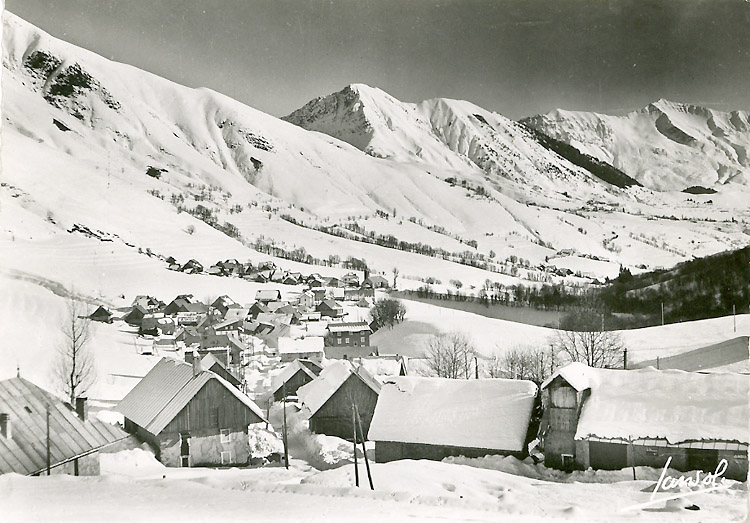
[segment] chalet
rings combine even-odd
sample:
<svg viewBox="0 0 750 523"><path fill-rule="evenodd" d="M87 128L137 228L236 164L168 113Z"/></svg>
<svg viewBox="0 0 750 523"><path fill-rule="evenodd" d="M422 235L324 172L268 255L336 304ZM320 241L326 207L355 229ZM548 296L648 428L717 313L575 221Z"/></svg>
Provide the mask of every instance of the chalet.
<svg viewBox="0 0 750 523"><path fill-rule="evenodd" d="M329 278L325 278L325 286L331 288L335 288L343 286L343 282L339 278L333 277L327 277Z"/></svg>
<svg viewBox="0 0 750 523"><path fill-rule="evenodd" d="M123 318L124 321L130 325L136 326L140 326L143 318L147 313L146 309L140 305L135 305L127 312Z"/></svg>
<svg viewBox="0 0 750 523"><path fill-rule="evenodd" d="M164 308L163 313L168 316L177 314L179 312L187 312L187 306L193 302L181 297L177 297Z"/></svg>
<svg viewBox="0 0 750 523"><path fill-rule="evenodd" d="M369 339L372 332L367 322L334 322L328 324L325 339L326 346L344 346L348 347L365 346L371 345Z"/></svg>
<svg viewBox="0 0 750 523"><path fill-rule="evenodd" d="M16 377L0 381L0 474L11 473L26 475L47 474L47 413L49 408L50 474L99 475L99 457L101 453L112 452L136 447L138 442L119 427L88 416L88 406L85 398L77 398L75 409L55 396L21 377Z"/></svg>
<svg viewBox="0 0 750 523"><path fill-rule="evenodd" d="M222 267L217 264L215 264L210 266L206 272L210 275L217 276L223 276L225 275L223 267Z"/></svg>
<svg viewBox="0 0 750 523"><path fill-rule="evenodd" d="M238 309L242 307L238 303L228 296L224 295L217 298L211 303L210 307L217 310L223 317L229 309L236 308Z"/></svg>
<svg viewBox="0 0 750 523"><path fill-rule="evenodd" d="M286 275L285 271L281 270L283 269L276 269L272 270L270 275L269 280L275 283L282 283Z"/></svg>
<svg viewBox="0 0 750 523"><path fill-rule="evenodd" d="M283 278L282 283L289 285L300 285L302 277L300 273L296 272L292 273L289 273Z"/></svg>
<svg viewBox="0 0 750 523"><path fill-rule="evenodd" d="M180 267L180 271L190 274L202 273L204 269L202 265L196 259L191 259Z"/></svg>
<svg viewBox="0 0 750 523"><path fill-rule="evenodd" d="M321 362L324 356L324 344L323 337L311 336L309 337L295 339L287 337L278 338L277 343L278 352L282 362L290 362L298 359L313 360L311 361Z"/></svg>
<svg viewBox="0 0 750 523"><path fill-rule="evenodd" d="M343 306L338 303L334 300L327 299L322 301L316 308L317 311L321 313L321 316L326 316L334 318L343 317L344 315L344 311Z"/></svg>
<svg viewBox="0 0 750 523"><path fill-rule="evenodd" d="M92 321L97 321L107 323L112 323L113 314L103 306L99 306L89 317Z"/></svg>
<svg viewBox="0 0 750 523"><path fill-rule="evenodd" d="M158 311L163 308L165 304L159 300L153 297L145 295L137 295L133 302L132 306L140 305L142 307L148 312L154 312Z"/></svg>
<svg viewBox="0 0 750 523"><path fill-rule="evenodd" d="M326 281L318 274L314 274L309 276L306 282L310 288L320 288L326 286Z"/></svg>
<svg viewBox="0 0 750 523"><path fill-rule="evenodd" d="M231 319L226 319L212 326L213 332L217 334L223 333L227 333L231 332L238 333L243 329L244 320L240 318L229 318Z"/></svg>
<svg viewBox="0 0 750 523"><path fill-rule="evenodd" d="M572 363L556 372L542 384L544 413L539 431L547 466L564 469L586 468L616 470L632 466L663 467L669 457L673 458L669 467L683 471L700 470L713 472L722 458L728 461L725 477L745 481L747 477L750 433L747 428L750 411L748 396L750 392L750 376L731 373L701 373L649 368L636 370L594 369L580 363Z"/></svg>
<svg viewBox="0 0 750 523"><path fill-rule="evenodd" d="M164 313L148 313L143 316L140 323L139 332L141 334L145 334L158 335L159 331L158 329L159 325L158 321L165 318Z"/></svg>
<svg viewBox="0 0 750 523"><path fill-rule="evenodd" d="M359 307L371 308L374 304L372 298L368 297L361 297L356 304Z"/></svg>
<svg viewBox="0 0 750 523"><path fill-rule="evenodd" d="M158 459L166 466L179 467L230 465L243 465L249 462L250 454L248 425L267 422L262 412L252 400L216 373L204 370L199 359L195 358L192 365L175 360L163 358L116 407L125 416L125 429L153 445Z"/></svg>
<svg viewBox="0 0 750 523"><path fill-rule="evenodd" d="M388 281L385 277L378 275L372 275L365 279L363 283L363 287L368 288L375 289L388 288L389 284L388 285Z"/></svg>
<svg viewBox="0 0 750 523"><path fill-rule="evenodd" d="M315 305L315 296L311 291L307 290L300 294L297 300L297 304L299 308L303 310L312 309Z"/></svg>
<svg viewBox="0 0 750 523"><path fill-rule="evenodd" d="M381 387L379 382L362 367L355 368L350 362L339 361L325 368L316 379L297 390L297 396L303 404L305 412L309 419L309 427L312 432L334 436L346 439L353 440L352 413L352 405L355 404L359 412L364 435L368 432Z"/></svg>
<svg viewBox="0 0 750 523"><path fill-rule="evenodd" d="M375 460L382 463L402 459L424 459L441 460L449 456L480 457L491 454L524 456L530 421L538 387L531 381L496 379L463 380L417 377L402 377L385 384L381 390L367 438L375 442Z"/></svg>
<svg viewBox="0 0 750 523"><path fill-rule="evenodd" d="M359 277L355 272L351 272L346 274L341 278L341 281L345 287L360 287L360 282Z"/></svg>
<svg viewBox="0 0 750 523"><path fill-rule="evenodd" d="M201 349L224 348L229 349L230 359L224 363L229 366L241 365L242 353L247 350L246 344L240 340L236 334L232 333L222 333L212 334L204 333L199 344Z"/></svg>
<svg viewBox="0 0 750 523"><path fill-rule="evenodd" d="M188 346L195 344L199 344L202 338L202 336L197 327L191 326L179 327L175 334L175 340L184 342Z"/></svg>
<svg viewBox="0 0 750 523"><path fill-rule="evenodd" d="M268 289L264 290L258 290L255 297L256 302L259 302L265 304L276 301L281 301L281 291L276 289Z"/></svg>
<svg viewBox="0 0 750 523"><path fill-rule="evenodd" d="M255 302L249 309L249 315L255 319L260 314L269 313L270 309L263 303L259 302Z"/></svg>
<svg viewBox="0 0 750 523"><path fill-rule="evenodd" d="M274 262L269 260L269 261L260 262L258 266L258 270L261 271L272 271L277 268Z"/></svg>
<svg viewBox="0 0 750 523"><path fill-rule="evenodd" d="M299 388L315 379L320 372L316 373L298 359L287 364L281 372L274 377L271 390L269 394L272 396L274 401L280 401L289 396L294 396Z"/></svg>
<svg viewBox="0 0 750 523"><path fill-rule="evenodd" d="M241 320L245 320L249 316L250 312L249 308L230 308L224 315L224 320L227 321L237 319Z"/></svg>

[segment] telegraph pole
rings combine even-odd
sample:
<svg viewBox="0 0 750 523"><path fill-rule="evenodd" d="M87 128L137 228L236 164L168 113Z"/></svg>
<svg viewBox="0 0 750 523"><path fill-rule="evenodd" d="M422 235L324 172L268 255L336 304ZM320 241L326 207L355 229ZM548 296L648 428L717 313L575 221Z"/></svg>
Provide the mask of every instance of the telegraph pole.
<svg viewBox="0 0 750 523"><path fill-rule="evenodd" d="M46 460L47 476L51 475L50 474L51 464L50 439L50 408L48 404L46 410Z"/></svg>
<svg viewBox="0 0 750 523"><path fill-rule="evenodd" d="M664 304L665 303L661 302L661 323L663 327L664 325Z"/></svg>

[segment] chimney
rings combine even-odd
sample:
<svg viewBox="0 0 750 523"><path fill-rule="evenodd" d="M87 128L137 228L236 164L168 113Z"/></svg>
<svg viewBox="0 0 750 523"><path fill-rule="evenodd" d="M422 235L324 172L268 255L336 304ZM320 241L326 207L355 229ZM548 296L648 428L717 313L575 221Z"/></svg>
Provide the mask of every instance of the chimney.
<svg viewBox="0 0 750 523"><path fill-rule="evenodd" d="M78 416L82 421L86 421L88 416L88 406L86 397L77 397L76 400L76 412Z"/></svg>
<svg viewBox="0 0 750 523"><path fill-rule="evenodd" d="M203 371L201 363L201 359L197 351L193 351L192 355L192 359L193 375L195 377Z"/></svg>
<svg viewBox="0 0 750 523"><path fill-rule="evenodd" d="M191 351L186 351L184 355L185 362L192 364L194 360L194 353Z"/></svg>
<svg viewBox="0 0 750 523"><path fill-rule="evenodd" d="M11 439L12 435L12 426L10 416L10 414L6 413L0 413L0 434L7 439Z"/></svg>

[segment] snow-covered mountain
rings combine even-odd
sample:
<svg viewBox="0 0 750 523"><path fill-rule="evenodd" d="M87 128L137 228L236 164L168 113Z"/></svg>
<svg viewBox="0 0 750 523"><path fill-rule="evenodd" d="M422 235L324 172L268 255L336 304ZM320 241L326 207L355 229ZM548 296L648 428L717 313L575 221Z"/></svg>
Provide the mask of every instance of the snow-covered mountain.
<svg viewBox="0 0 750 523"><path fill-rule="evenodd" d="M663 191L680 191L692 186L699 186L716 189L729 184L750 185L750 113L746 111L723 112L694 105L671 102L663 99L621 117L587 112L558 110L525 119L522 122L556 139L572 145L581 151L613 165L652 189Z"/></svg>
<svg viewBox="0 0 750 523"><path fill-rule="evenodd" d="M406 286L417 287L428 277L446 284L453 279L480 288L487 279L507 283L553 281L551 265L601 278L616 275L620 265L669 266L688 258L746 245L746 192L709 195L660 194L640 187L619 188L608 184L543 146L525 127L467 102L441 99L405 105L377 89L356 84L331 97L317 100L283 121L208 89L191 89L128 65L117 63L57 39L8 12L3 13L2 182L0 189L0 238L4 266L58 282L62 279L108 296L134 276L146 281L135 248L126 256L107 245L107 268L124 272L115 278L101 270L104 258L98 240L83 250L80 237L68 232L74 224L82 224L143 251L209 264L225 258L266 259L270 256L256 250L258 240L287 252L303 252L299 260L357 257L383 273L398 268ZM276 260L305 272L344 271L342 267L302 267L287 260ZM81 271L63 272L64 262L73 258ZM374 238L384 238L392 248L373 244ZM471 266L480 258L488 267ZM415 252L433 249L429 256Z"/></svg>
<svg viewBox="0 0 750 523"><path fill-rule="evenodd" d="M439 98L424 101L416 104L401 102L380 89L361 84L352 84L333 94L315 99L282 119L307 129L321 132L345 141L372 156L406 162L426 164L438 168L482 172L491 180L506 179L530 188L564 191L580 189L602 193L609 189L587 171L573 164L542 146L523 126L499 114L490 112L466 101Z"/></svg>

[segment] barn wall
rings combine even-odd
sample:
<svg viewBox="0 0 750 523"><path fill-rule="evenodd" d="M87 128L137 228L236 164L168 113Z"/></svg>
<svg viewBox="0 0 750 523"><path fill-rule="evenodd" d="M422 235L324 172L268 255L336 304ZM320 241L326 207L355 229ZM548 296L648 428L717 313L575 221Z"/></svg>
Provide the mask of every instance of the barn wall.
<svg viewBox="0 0 750 523"><path fill-rule="evenodd" d="M261 419L221 384L218 380L213 379L208 381L173 420L164 428L163 432L170 433L191 432L195 430L212 428L213 429L246 429L247 425L261 421Z"/></svg>
<svg viewBox="0 0 750 523"><path fill-rule="evenodd" d="M573 465L569 463L563 464L563 454L576 456L577 468L586 468L585 459L579 454L574 437L577 428L578 406L578 399L576 390L571 387L563 380L558 377L544 390L543 400L545 409L545 414L542 424L546 426L546 433L544 437L544 444L545 466L560 469L570 469Z"/></svg>
<svg viewBox="0 0 750 523"><path fill-rule="evenodd" d="M352 413L352 399L356 404L360 415L363 434L367 435L377 401L378 395L358 377L352 374L338 390L310 420L309 425L312 432L340 437L349 440L353 440Z"/></svg>
<svg viewBox="0 0 750 523"><path fill-rule="evenodd" d="M464 447L410 443L380 441L376 441L375 446L375 462L382 463L403 459L426 459L438 461L450 456L463 456L472 458L481 457L488 455L510 455L514 453L505 450Z"/></svg>

